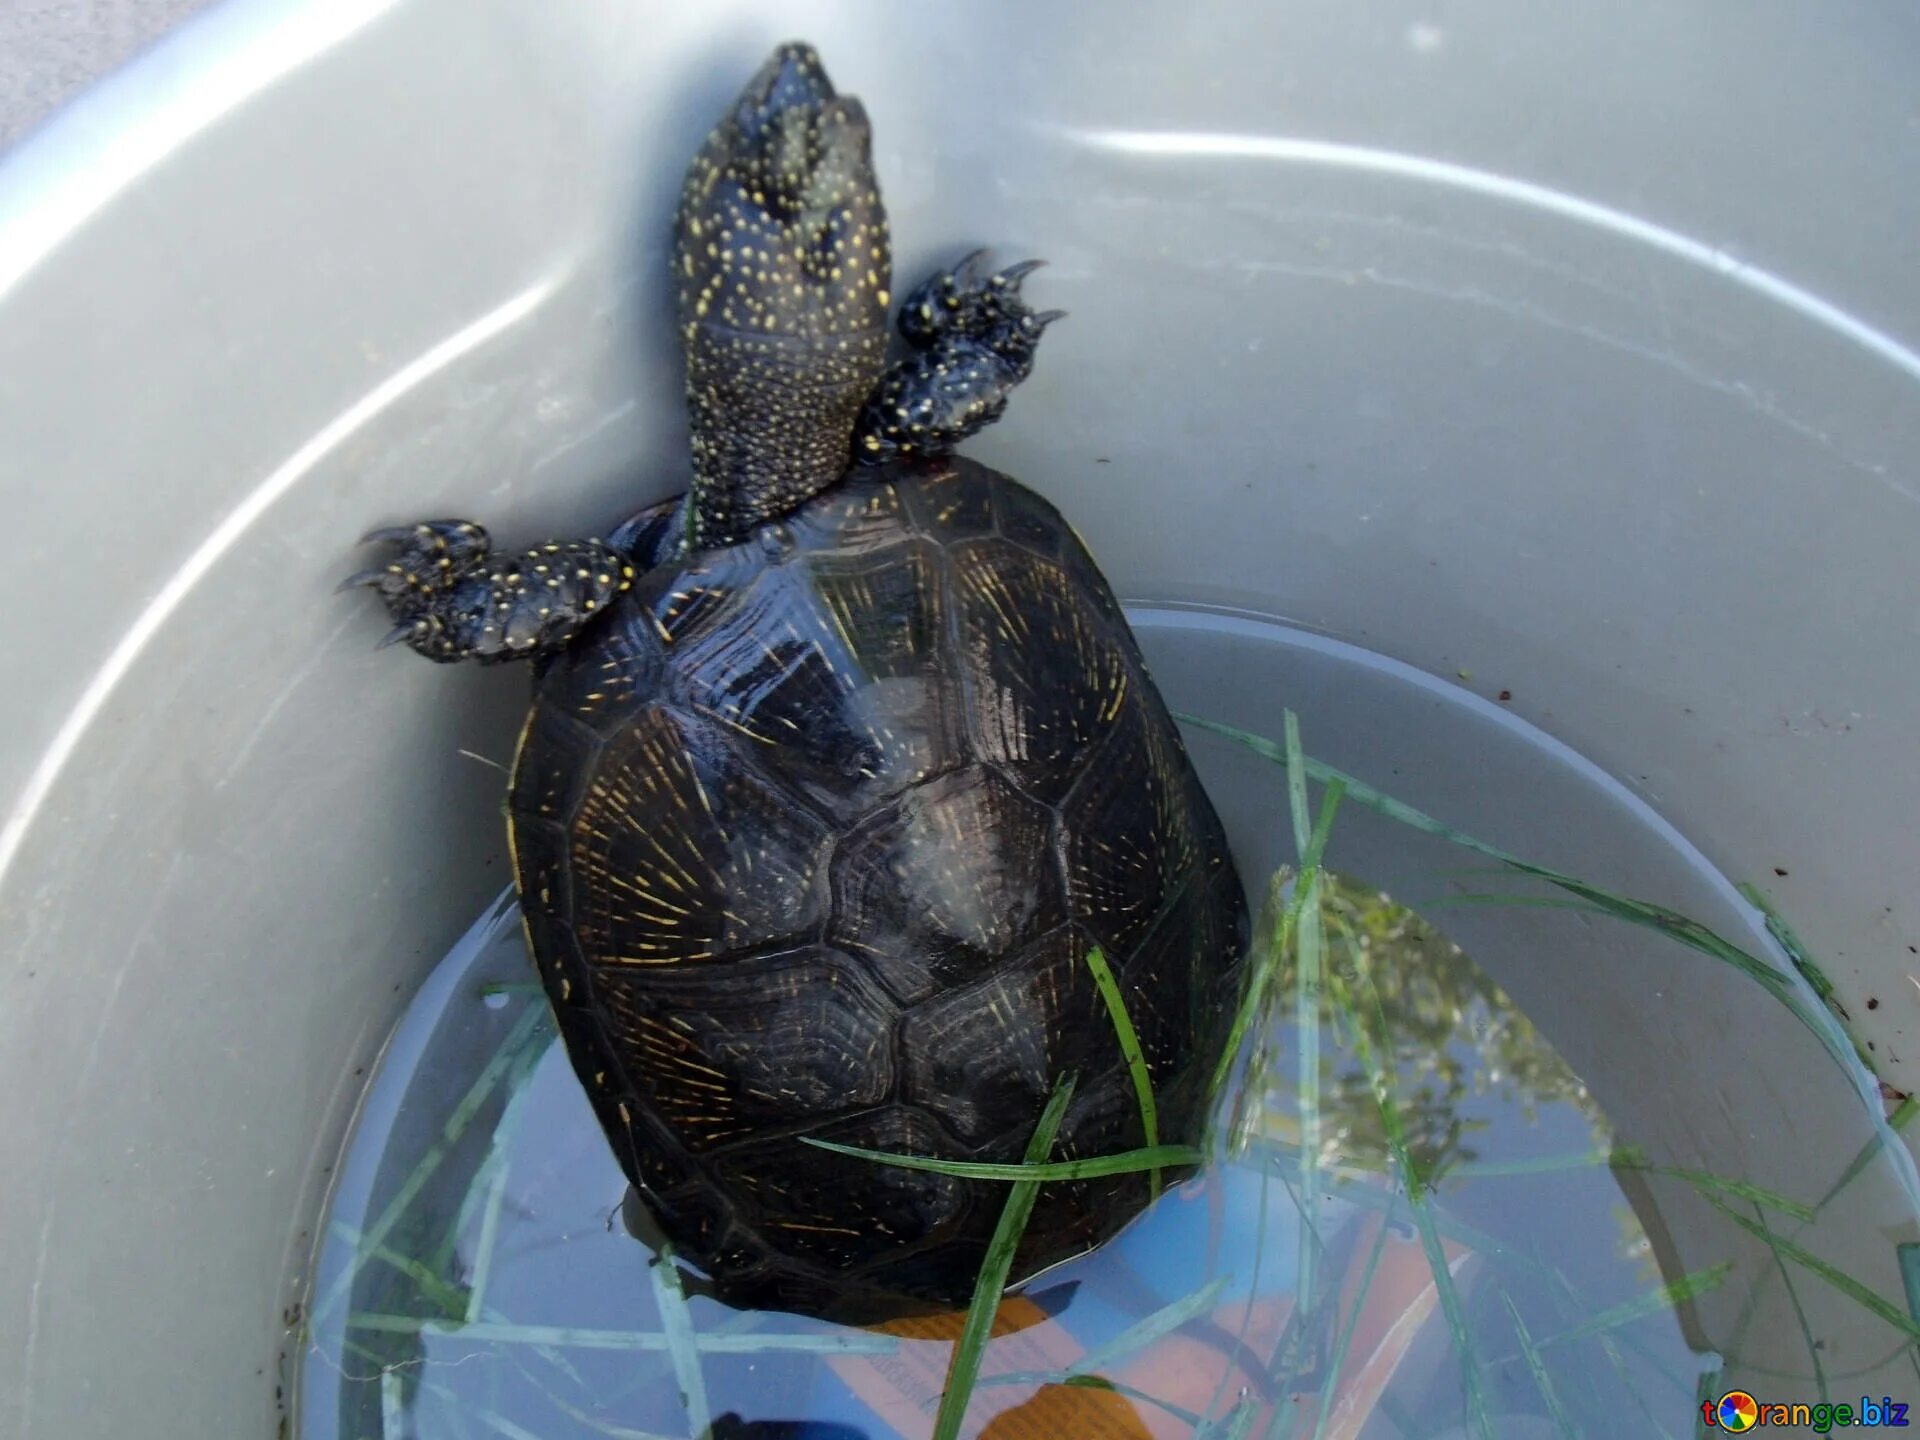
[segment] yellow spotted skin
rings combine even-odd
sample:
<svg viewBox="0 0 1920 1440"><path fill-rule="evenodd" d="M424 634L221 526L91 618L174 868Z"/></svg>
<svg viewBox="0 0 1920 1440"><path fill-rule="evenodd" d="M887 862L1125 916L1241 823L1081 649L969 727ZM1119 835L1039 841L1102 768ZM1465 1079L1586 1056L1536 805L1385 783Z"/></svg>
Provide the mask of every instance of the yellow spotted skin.
<svg viewBox="0 0 1920 1440"><path fill-rule="evenodd" d="M1058 511L1013 479L958 458L861 471L740 544L675 559L671 506L628 527L642 575L601 627L546 668L510 798L520 884L533 945L577 1070L627 1171L662 1228L731 1301L857 1320L966 1302L1005 1187L852 1162L801 1144L800 1134L952 1158L1017 1160L1059 1075L1081 1077L1055 1155L1095 1156L1144 1143L1132 1082L1085 958L1098 943L1116 975L1156 1088L1162 1140L1197 1139L1202 1096L1239 983L1246 909L1222 833L1107 584ZM1015 1264L1023 1276L1099 1243L1147 1202L1145 1176L1046 1186Z"/></svg>
<svg viewBox="0 0 1920 1440"><path fill-rule="evenodd" d="M688 539L695 549L730 544L838 479L848 464L855 418L881 378L886 353L891 254L887 223L873 168L868 120L858 99L836 96L812 47L789 43L769 58L698 153L685 180L676 225L678 311L686 357L693 469Z"/></svg>

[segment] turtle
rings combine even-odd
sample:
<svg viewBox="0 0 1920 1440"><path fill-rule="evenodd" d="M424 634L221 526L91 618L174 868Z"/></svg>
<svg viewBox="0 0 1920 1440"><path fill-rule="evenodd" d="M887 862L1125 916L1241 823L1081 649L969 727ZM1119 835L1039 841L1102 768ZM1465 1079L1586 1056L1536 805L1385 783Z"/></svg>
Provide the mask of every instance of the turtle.
<svg viewBox="0 0 1920 1440"><path fill-rule="evenodd" d="M889 364L890 239L861 102L836 93L815 50L797 41L775 48L694 156L677 206L672 260L690 420L691 477L684 496L644 509L599 538L552 540L504 554L473 520L433 520L373 532L391 558L349 580L378 590L400 641L432 661L532 662L534 692L509 783L509 838L527 938L572 1064L644 1215L723 1302L858 1323L966 1304L1006 1199L1005 1182L886 1165L808 1143L971 1161L1020 1161L1061 1078L1076 1079L1051 1155L1070 1160L1142 1146L1149 1126L1115 1008L1132 1028L1162 1142L1194 1137L1245 968L1247 905L1221 827L1109 584L1060 511L1019 481L954 453L960 441L999 418L1058 312L1034 312L1021 294L1034 260L989 272L979 251L935 273L899 304L899 358ZM1100 1244L1147 1205L1159 1179L1139 1172L1044 1184L1014 1259L1016 1283Z"/></svg>

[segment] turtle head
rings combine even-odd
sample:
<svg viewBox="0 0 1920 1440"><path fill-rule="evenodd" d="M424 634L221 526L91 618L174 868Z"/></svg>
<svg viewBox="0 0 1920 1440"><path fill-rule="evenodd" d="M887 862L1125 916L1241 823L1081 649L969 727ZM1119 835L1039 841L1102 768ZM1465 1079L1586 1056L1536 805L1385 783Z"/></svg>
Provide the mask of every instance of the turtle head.
<svg viewBox="0 0 1920 1440"><path fill-rule="evenodd" d="M857 99L837 95L812 47L793 41L774 50L709 136L690 167L677 215L674 259L681 333L686 352L693 466L688 535L695 549L737 543L759 525L789 511L838 479L847 467L856 415L879 379L885 359L890 247L864 109Z"/></svg>

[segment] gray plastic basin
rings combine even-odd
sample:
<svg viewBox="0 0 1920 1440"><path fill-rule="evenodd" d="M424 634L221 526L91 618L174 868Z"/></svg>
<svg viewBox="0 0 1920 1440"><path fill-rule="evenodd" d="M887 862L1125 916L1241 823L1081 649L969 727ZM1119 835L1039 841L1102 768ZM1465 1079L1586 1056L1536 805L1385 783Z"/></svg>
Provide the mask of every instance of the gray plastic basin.
<svg viewBox="0 0 1920 1440"><path fill-rule="evenodd" d="M1920 792L1920 300L1913 237L1920 232L1920 14L1879 3L1754 7L1739 0L1325 5L654 5L625 0L246 0L217 9L85 98L0 166L0 482L7 682L0 696L0 1092L0 1433L26 1440L272 1434L287 1336L331 1162L372 1061L408 993L507 878L498 801L525 690L515 674L439 670L370 651L376 617L328 593L369 523L474 512L507 535L583 532L682 485L684 441L665 274L666 219L690 148L770 42L804 33L871 113L904 276L977 243L1049 258L1044 301L1072 311L1006 421L972 448L1060 501L1129 599L1218 604L1278 617L1488 694L1619 777L1732 878L1763 880L1826 966L1890 1082L1914 1084Z"/></svg>

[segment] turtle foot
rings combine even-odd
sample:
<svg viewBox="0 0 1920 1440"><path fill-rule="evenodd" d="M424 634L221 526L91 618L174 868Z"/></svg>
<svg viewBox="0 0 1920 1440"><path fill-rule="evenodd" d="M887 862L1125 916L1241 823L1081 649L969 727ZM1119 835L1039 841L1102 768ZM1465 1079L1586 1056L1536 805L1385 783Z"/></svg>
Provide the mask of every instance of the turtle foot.
<svg viewBox="0 0 1920 1440"><path fill-rule="evenodd" d="M968 436L999 419L1013 389L1029 376L1041 334L1063 311L1033 312L1020 295L1023 280L1044 262L1032 259L985 276L979 272L984 251L975 251L950 270L938 272L913 291L902 304L897 328L915 352L886 373L863 409L855 431L854 457L862 463L877 464L901 458L947 454Z"/></svg>
<svg viewBox="0 0 1920 1440"><path fill-rule="evenodd" d="M473 658L485 664L556 653L633 581L633 569L624 556L598 539L547 542L511 557L494 557L487 531L470 521L440 520L374 531L363 542L395 545L389 562L351 575L339 588L369 587L377 590L395 624L380 645L403 643L427 658L445 664Z"/></svg>

